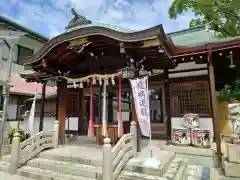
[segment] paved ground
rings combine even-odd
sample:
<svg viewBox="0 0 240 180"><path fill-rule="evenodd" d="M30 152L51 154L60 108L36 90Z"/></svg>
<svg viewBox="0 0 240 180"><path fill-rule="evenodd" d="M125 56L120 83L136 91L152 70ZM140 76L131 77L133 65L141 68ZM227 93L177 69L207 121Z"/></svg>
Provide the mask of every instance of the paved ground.
<svg viewBox="0 0 240 180"><path fill-rule="evenodd" d="M43 153L51 154L69 157L85 157L91 159L97 159L102 160L102 146L97 146L96 143L95 137L79 136L81 137L77 137L76 141L68 144L68 146L63 146L56 149L49 150ZM200 155L213 155L216 150L215 144L213 144L211 149L201 149L190 147L186 147L166 146L166 141L156 140L152 140L153 152L153 157L154 157L161 161L163 166L167 160L169 160L173 153L174 152L182 153L186 153ZM207 168L199 166L189 165L189 174L187 179L203 180L207 180L210 178L214 180L221 179L216 177L216 171L212 168ZM142 164L145 158L150 156L149 140L145 139L141 142L142 151L138 155L138 156L129 161L129 163L138 164ZM18 176L12 176L6 173L0 172L0 179L9 178L8 180L31 180L31 179ZM225 144L222 144L222 150L225 155L226 149ZM195 177L193 174L199 175Z"/></svg>
<svg viewBox="0 0 240 180"><path fill-rule="evenodd" d="M32 179L28 178L16 175L11 175L7 173L0 171L0 179L3 180L3 179L6 180L34 180Z"/></svg>

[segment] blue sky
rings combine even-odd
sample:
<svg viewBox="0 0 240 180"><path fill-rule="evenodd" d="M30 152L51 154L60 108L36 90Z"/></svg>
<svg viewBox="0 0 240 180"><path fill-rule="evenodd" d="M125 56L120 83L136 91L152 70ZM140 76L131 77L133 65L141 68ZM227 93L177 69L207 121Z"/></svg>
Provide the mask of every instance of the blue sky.
<svg viewBox="0 0 240 180"><path fill-rule="evenodd" d="M72 17L71 11L71 7L74 7L78 13L86 17L94 23L103 23L116 25L121 27L135 30L139 30L151 27L162 23L166 32L171 32L188 28L189 20L193 17L192 13L186 13L182 15L175 20L170 20L168 16L168 9L173 0L1 0L0 9L1 14L25 26L46 36L51 37L55 36L64 31L64 29Z"/></svg>

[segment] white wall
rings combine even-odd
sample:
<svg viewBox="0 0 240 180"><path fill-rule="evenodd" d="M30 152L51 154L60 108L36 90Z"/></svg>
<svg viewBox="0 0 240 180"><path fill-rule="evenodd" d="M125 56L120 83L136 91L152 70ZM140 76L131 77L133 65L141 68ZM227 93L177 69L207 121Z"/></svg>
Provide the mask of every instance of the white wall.
<svg viewBox="0 0 240 180"><path fill-rule="evenodd" d="M43 129L45 130L49 130L53 129L53 125L55 120L55 118L51 117L44 117ZM7 134L11 129L16 128L17 128L18 121L6 121L5 126L5 137L7 137ZM20 128L27 132L29 132L28 119L29 118L25 118L23 122L22 120L20 123ZM37 117L36 119L35 117L34 130L35 135L38 131L39 127L39 118Z"/></svg>
<svg viewBox="0 0 240 180"><path fill-rule="evenodd" d="M8 119L12 120L17 118L17 103L18 99L17 96L9 96L9 99L7 109L7 115Z"/></svg>
<svg viewBox="0 0 240 180"><path fill-rule="evenodd" d="M55 121L55 117L44 117L43 126L43 130L49 130L53 129L54 121ZM21 122L20 127L21 128L25 130L27 132L29 132L28 119L29 118L25 118L24 121ZM39 126L40 118L38 117L36 117L34 121L34 133L35 135L38 131L39 133Z"/></svg>
<svg viewBox="0 0 240 180"><path fill-rule="evenodd" d="M31 49L35 52L41 48L41 47L45 44L41 42L27 36L22 36L17 40L7 40L10 45L16 44L14 45L20 45ZM8 69L7 62L9 54L9 50L6 45L0 45L0 83L6 80L7 70ZM21 65L14 63L12 65L12 80L15 79L21 79L20 75L18 74L24 71L24 67ZM14 46L13 51L13 60L11 61L16 62L17 60L18 50L17 46ZM7 37L9 36L9 30L0 30L0 36Z"/></svg>

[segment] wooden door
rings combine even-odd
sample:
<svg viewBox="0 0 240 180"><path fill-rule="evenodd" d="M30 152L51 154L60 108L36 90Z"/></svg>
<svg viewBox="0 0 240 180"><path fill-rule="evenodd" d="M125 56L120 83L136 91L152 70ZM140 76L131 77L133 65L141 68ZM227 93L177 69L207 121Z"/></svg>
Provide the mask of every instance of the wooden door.
<svg viewBox="0 0 240 180"><path fill-rule="evenodd" d="M67 116L65 124L67 124L66 128L65 128L68 132L68 128L71 133L74 133L78 131L79 123L78 119L79 115L79 92L74 89L70 89L69 88L68 93L67 102L68 100L67 107ZM69 122L69 126L68 124Z"/></svg>

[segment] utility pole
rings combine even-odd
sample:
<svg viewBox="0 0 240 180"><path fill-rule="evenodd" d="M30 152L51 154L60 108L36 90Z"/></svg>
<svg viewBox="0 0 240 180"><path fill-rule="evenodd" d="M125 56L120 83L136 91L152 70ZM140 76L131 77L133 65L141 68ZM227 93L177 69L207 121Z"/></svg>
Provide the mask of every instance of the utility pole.
<svg viewBox="0 0 240 180"><path fill-rule="evenodd" d="M4 82L3 93L4 100L3 107L3 113L1 121L0 139L0 158L2 158L2 148L4 141L4 140L5 122L7 118L7 108L9 97L10 90L11 76L12 71L13 53L13 49L16 43L14 42L10 45L7 40L14 40L14 41L18 40L20 36L26 34L21 32L20 33L19 35L19 31L17 35L12 35L16 33L9 33L10 36L8 37L0 37L0 43L5 45L8 47L9 51L9 55L7 63L8 64L6 81ZM4 43L1 43L2 42Z"/></svg>

